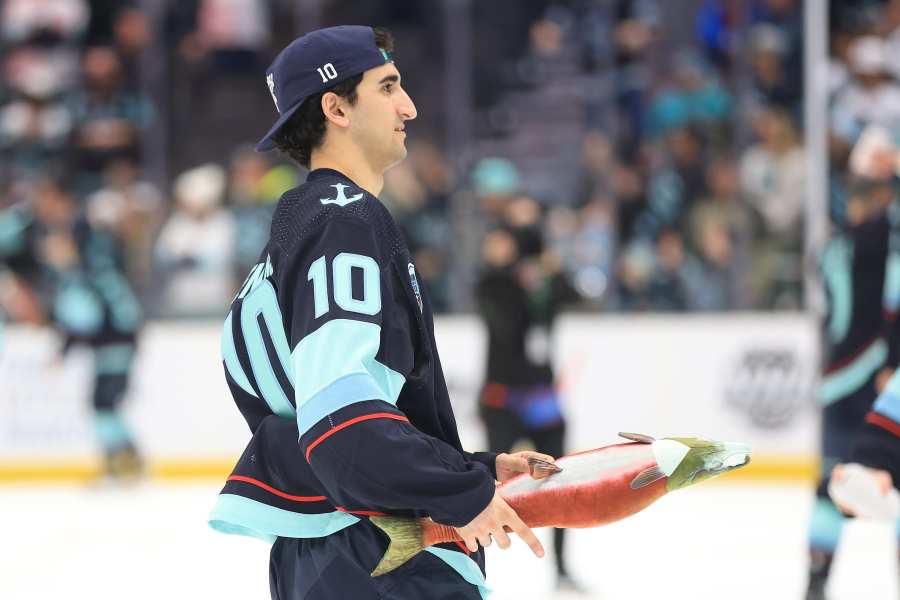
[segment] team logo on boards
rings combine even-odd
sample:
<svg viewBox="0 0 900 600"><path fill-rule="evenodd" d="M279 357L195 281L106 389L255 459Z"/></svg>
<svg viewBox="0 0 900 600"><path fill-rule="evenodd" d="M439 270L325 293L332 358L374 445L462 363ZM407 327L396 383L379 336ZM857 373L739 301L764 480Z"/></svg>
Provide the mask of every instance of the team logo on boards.
<svg viewBox="0 0 900 600"><path fill-rule="evenodd" d="M790 426L804 409L812 404L813 378L812 371L795 349L774 347L750 347L743 350L729 373L724 392L724 399L727 406L744 414L756 428L768 430L781 429Z"/></svg>
<svg viewBox="0 0 900 600"><path fill-rule="evenodd" d="M342 207L352 202L362 199L363 197L362 193L357 194L348 198L343 191L349 187L349 186L339 183L331 186L337 190L337 194L335 199L320 199L320 201L323 205L332 204L336 204Z"/></svg>
<svg viewBox="0 0 900 600"><path fill-rule="evenodd" d="M267 75L266 80L268 87L277 111L280 113L281 112L278 104L274 89L275 85L274 78L274 74L271 73Z"/></svg>
<svg viewBox="0 0 900 600"><path fill-rule="evenodd" d="M414 264L410 262L408 265L408 271L410 278L411 285L414 292L421 312L423 311L423 304L419 286L417 281Z"/></svg>

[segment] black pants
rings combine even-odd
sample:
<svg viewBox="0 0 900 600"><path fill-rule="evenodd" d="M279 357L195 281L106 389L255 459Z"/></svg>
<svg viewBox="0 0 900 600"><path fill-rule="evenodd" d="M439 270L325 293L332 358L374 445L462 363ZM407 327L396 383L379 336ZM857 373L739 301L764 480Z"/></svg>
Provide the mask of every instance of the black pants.
<svg viewBox="0 0 900 600"><path fill-rule="evenodd" d="M513 411L507 409L489 407L482 405L480 409L480 415L486 427L489 451L500 453L509 451L518 440L529 440L534 446L536 451L550 455L556 458L564 454L565 420L544 428L538 429L527 428ZM557 574L566 574L564 555L564 549L565 529L554 529L553 540Z"/></svg>
<svg viewBox="0 0 900 600"><path fill-rule="evenodd" d="M278 538L272 548L270 556L270 593L274 600L483 600L477 587L469 583L441 559L428 552L421 552L393 572L374 578L369 574L381 558L387 546L386 536L366 519L324 538L305 539Z"/></svg>
<svg viewBox="0 0 900 600"><path fill-rule="evenodd" d="M97 374L94 381L93 400L93 406L95 410L104 410L111 411L117 409L124 397L128 384L128 372L119 374Z"/></svg>

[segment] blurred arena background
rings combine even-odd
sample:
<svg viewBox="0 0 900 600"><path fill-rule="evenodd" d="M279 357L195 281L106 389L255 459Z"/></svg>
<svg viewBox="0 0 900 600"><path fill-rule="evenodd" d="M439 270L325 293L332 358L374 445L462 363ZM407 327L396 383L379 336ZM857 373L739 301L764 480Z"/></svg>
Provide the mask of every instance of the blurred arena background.
<svg viewBox="0 0 900 600"><path fill-rule="evenodd" d="M659 436L693 434L753 444L754 464L705 487L686 491L621 524L570 536L573 573L587 586L586 598L802 598L806 573L806 537L817 470L821 328L825 305L820 265L830 230L849 220L858 173L851 173L849 155L865 126L880 125L900 139L900 2L892 0L370 0L0 0L0 507L6 540L0 547L0 598L268 598L265 544L217 535L204 523L221 484L249 437L223 379L218 337L227 307L267 239L269 219L280 194L306 177L284 157L251 150L275 116L263 72L277 51L302 32L337 23L387 26L398 41L394 57L420 116L407 126L409 158L387 173L382 199L401 225L439 317L437 336L465 447L475 450L486 444L476 405L484 377L485 331L476 311L476 282L494 247L484 239L495 226L539 232L534 253L543 269L567 275L582 299L563 315L551 339L572 451L612 443L621 429ZM143 462L143 476L123 482L103 478L90 401L94 355L81 347L61 354L62 339L51 325L55 292L44 284L65 253L64 244L31 244L22 237L29 223L48 224L61 212L77 213L104 238L142 313L124 414ZM876 528L856 524L843 542L833 598L897 598L896 563L878 553L896 542ZM488 580L498 600L554 597L549 573L516 543L508 554L491 549ZM870 84L882 87L876 101L853 91Z"/></svg>

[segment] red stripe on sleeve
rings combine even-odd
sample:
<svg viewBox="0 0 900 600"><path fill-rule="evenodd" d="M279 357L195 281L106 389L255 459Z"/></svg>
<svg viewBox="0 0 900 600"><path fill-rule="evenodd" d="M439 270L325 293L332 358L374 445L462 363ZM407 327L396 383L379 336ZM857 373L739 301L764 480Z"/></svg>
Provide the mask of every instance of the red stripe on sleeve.
<svg viewBox="0 0 900 600"><path fill-rule="evenodd" d="M408 422L408 419L403 415L399 415L392 413L374 413L357 417L344 422L339 425L334 427L322 435L309 445L306 452L306 460L310 463L310 454L313 449L327 438L341 430L360 422L376 419L387 419Z"/></svg>
<svg viewBox="0 0 900 600"><path fill-rule="evenodd" d="M900 425L892 420L882 415L875 412L869 412L866 417L866 422L880 427L890 432L900 438Z"/></svg>
<svg viewBox="0 0 900 600"><path fill-rule="evenodd" d="M236 475L232 475L226 480L231 481L238 481L250 484L256 486L282 498L298 502L317 502L327 500L326 496L299 496L291 495L276 489L256 479L244 476Z"/></svg>

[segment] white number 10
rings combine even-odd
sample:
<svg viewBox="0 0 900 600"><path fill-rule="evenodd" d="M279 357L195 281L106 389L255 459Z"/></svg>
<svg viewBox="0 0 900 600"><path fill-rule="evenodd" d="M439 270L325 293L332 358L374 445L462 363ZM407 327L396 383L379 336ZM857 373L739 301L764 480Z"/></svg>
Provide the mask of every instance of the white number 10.
<svg viewBox="0 0 900 600"><path fill-rule="evenodd" d="M332 63L326 63L323 67L317 68L318 73L322 78L323 83L333 79L337 78L337 73Z"/></svg>
<svg viewBox="0 0 900 600"><path fill-rule="evenodd" d="M337 305L345 311L375 316L381 309L381 294L378 263L373 259L362 255L350 253L340 253L333 260L332 269L333 298ZM311 264L307 279L313 283L313 292L315 319L328 312L329 308L328 278L326 257L322 256ZM363 286L361 299L354 298L352 294L352 272L354 268L360 269L363 276L362 280Z"/></svg>

